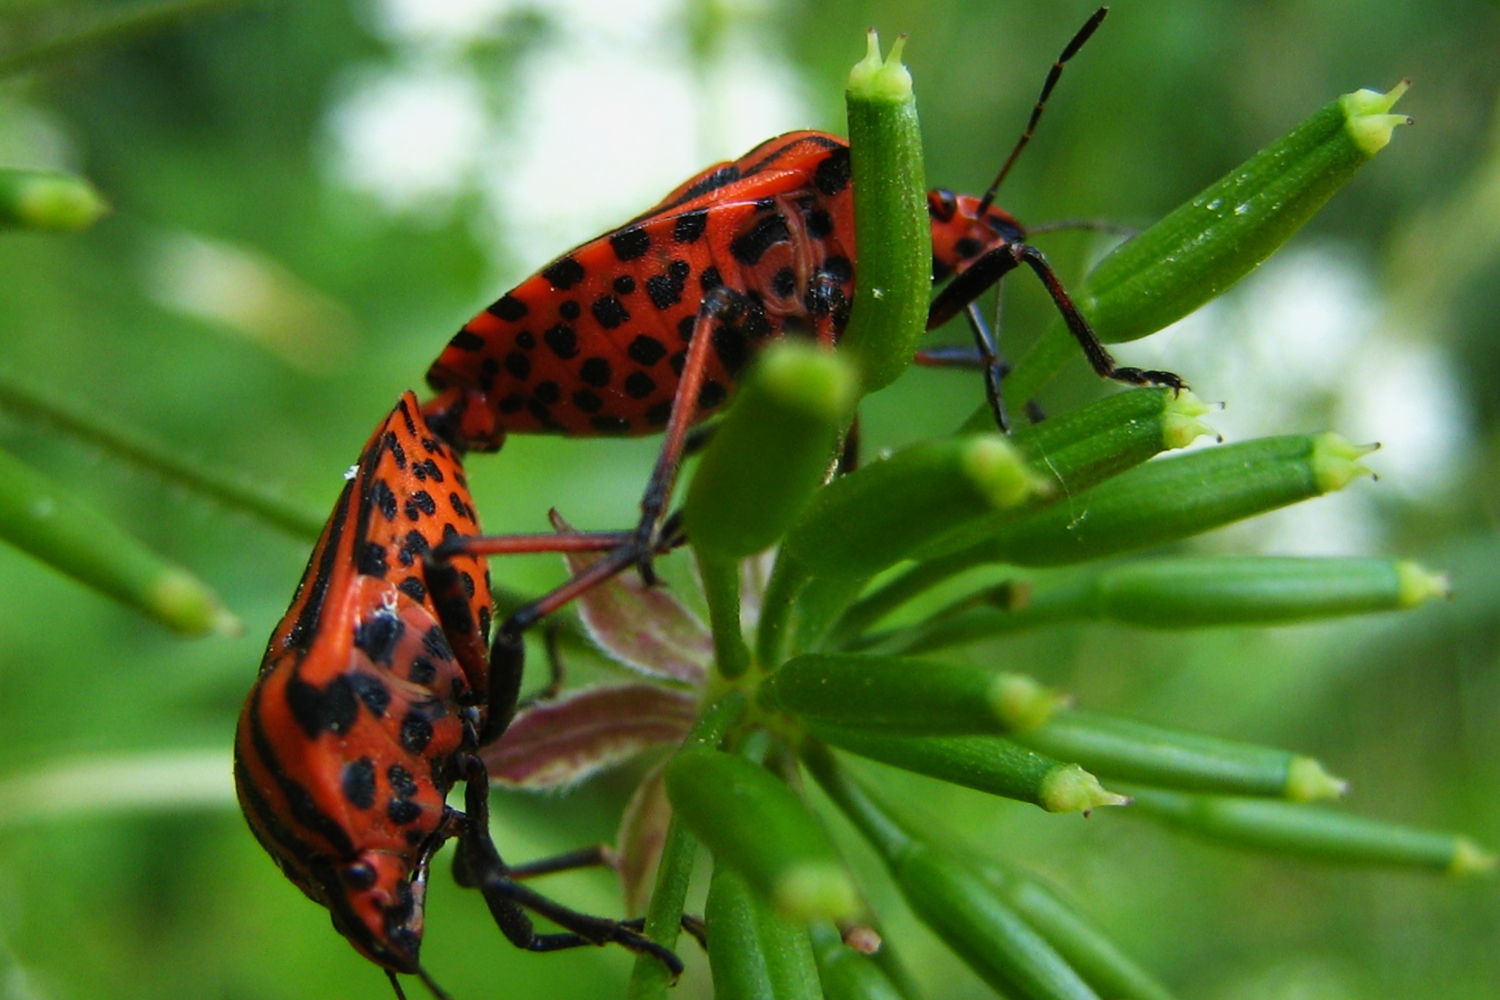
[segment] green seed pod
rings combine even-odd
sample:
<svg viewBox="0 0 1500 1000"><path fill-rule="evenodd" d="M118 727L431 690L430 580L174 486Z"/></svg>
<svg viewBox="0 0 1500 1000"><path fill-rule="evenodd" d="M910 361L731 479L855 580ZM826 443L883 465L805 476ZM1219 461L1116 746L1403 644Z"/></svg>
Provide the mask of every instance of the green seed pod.
<svg viewBox="0 0 1500 1000"><path fill-rule="evenodd" d="M807 654L789 660L761 685L761 696L770 706L808 721L905 735L1015 732L1040 726L1068 699L1023 675L995 672L971 666L897 657L851 654Z"/></svg>
<svg viewBox="0 0 1500 1000"><path fill-rule="evenodd" d="M727 865L715 866L705 909L709 957L716 1000L822 1000L823 994L807 931L803 926L787 918L756 892L739 872Z"/></svg>
<svg viewBox="0 0 1500 1000"><path fill-rule="evenodd" d="M860 908L856 888L834 852L825 832L796 793L766 770L734 754L696 749L681 751L666 768L666 788L676 813L713 854L717 864L734 867L785 915L798 920L824 919L835 920L854 916Z"/></svg>
<svg viewBox="0 0 1500 1000"><path fill-rule="evenodd" d="M1298 801L1340 797L1348 784L1328 774L1316 760L1281 750L1158 727L1100 713L1065 710L1038 730L1015 735L1016 742L1059 759L1073 761L1104 777L1203 792L1283 797Z"/></svg>
<svg viewBox="0 0 1500 1000"><path fill-rule="evenodd" d="M1050 812L1085 812L1101 806L1129 804L1127 798L1104 789L1094 776L1075 764L1067 764L1026 749L1004 738L981 736L905 737L809 722L808 731L827 742L858 755L955 784L1034 804Z"/></svg>
<svg viewBox="0 0 1500 1000"><path fill-rule="evenodd" d="M1310 219L1389 140L1394 127L1411 119L1386 113L1409 86L1405 80L1386 94L1361 89L1328 105L1191 200L1105 258L1075 293L1075 302L1103 342L1123 342L1146 336L1176 321L1221 294L1265 260ZM1078 351L1061 323L1051 327L1022 360L1006 388L1007 401L1023 404Z"/></svg>
<svg viewBox="0 0 1500 1000"><path fill-rule="evenodd" d="M239 624L204 582L154 552L107 517L6 452L0 450L0 537L49 565L91 587L138 610L166 626L187 635L232 634L239 632Z"/></svg>
<svg viewBox="0 0 1500 1000"><path fill-rule="evenodd" d="M1407 827L1325 809L1269 800L1197 795L1134 787L1130 790L1139 812L1206 837L1285 854L1298 854L1327 861L1427 868L1455 875L1489 874L1496 868L1496 858L1467 837Z"/></svg>
<svg viewBox="0 0 1500 1000"><path fill-rule="evenodd" d="M1226 524L1345 487L1357 476L1372 474L1356 460L1375 448L1353 446L1334 434L1264 438L1196 452L1147 464L1080 495L1011 523L983 543L953 555L926 553L929 557L943 555L943 575L980 563L1003 562L1031 566L1068 565L1182 540Z"/></svg>
<svg viewBox="0 0 1500 1000"><path fill-rule="evenodd" d="M782 554L810 576L838 578L869 577L907 556L926 542L972 520L996 511L1018 508L1044 488L1044 483L1002 435L978 434L921 443L839 479L817 493L783 543Z"/></svg>
<svg viewBox="0 0 1500 1000"><path fill-rule="evenodd" d="M812 344L782 340L766 349L702 458L687 495L684 512L686 532L696 550L716 560L740 559L767 548L782 536L826 476L839 435L847 425L857 399L856 374L846 361Z"/></svg>
<svg viewBox="0 0 1500 1000"><path fill-rule="evenodd" d="M1173 1000L1172 994L1150 973L1125 954L1109 936L1084 918L1047 885L1014 868L987 861L978 867L985 882L1033 928L1101 995L1122 1000Z"/></svg>
<svg viewBox="0 0 1500 1000"><path fill-rule="evenodd" d="M856 242L859 248L859 275L850 322L841 339L840 349L856 359L864 392L875 391L894 381L907 367L925 330L931 279L931 242L920 134L910 75L899 59L905 38L898 39L886 60L880 58L878 39L873 29L868 34L868 54L850 73L846 97L854 196Z"/></svg>
<svg viewBox="0 0 1500 1000"><path fill-rule="evenodd" d="M846 945L838 932L825 924L814 924L811 929L812 945L825 1000L908 1000L905 996L890 980L874 960Z"/></svg>
<svg viewBox="0 0 1500 1000"><path fill-rule="evenodd" d="M74 232L87 229L109 212L110 206L101 195L87 180L67 174L13 169L0 169L0 229L13 228Z"/></svg>
<svg viewBox="0 0 1500 1000"><path fill-rule="evenodd" d="M978 871L909 835L888 813L842 772L825 749L811 743L803 749L807 766L827 793L878 850L914 913L1002 996L1023 996L1032 1000L1098 1000L1097 995L1057 951L990 888Z"/></svg>

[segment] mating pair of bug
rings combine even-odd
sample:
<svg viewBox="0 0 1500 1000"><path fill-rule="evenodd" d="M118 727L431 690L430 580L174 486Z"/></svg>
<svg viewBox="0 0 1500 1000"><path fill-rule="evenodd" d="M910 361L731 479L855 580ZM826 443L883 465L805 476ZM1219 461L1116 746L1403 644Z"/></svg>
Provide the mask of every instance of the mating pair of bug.
<svg viewBox="0 0 1500 1000"><path fill-rule="evenodd" d="M725 403L761 342L792 334L834 345L849 319L857 276L849 145L836 136L806 131L783 135L688 181L643 215L563 256L505 295L459 330L427 375L438 395L424 405L407 392L368 442L309 561L290 609L274 633L239 722L234 768L240 801L254 833L290 879L331 912L334 925L360 952L384 968L399 996L398 974L417 974L438 997L446 996L418 961L430 859L447 840L456 838L455 877L482 893L502 931L516 945L536 952L612 942L656 957L677 974L679 958L641 933L641 923L581 915L527 888L521 878L602 861L599 849L513 868L502 860L488 833L488 777L476 751L501 737L517 709L525 629L589 588L634 564L649 578L651 557L683 541L666 510L690 426ZM482 536L460 459L468 451L497 451L507 433L644 434L662 429L666 436L634 531L499 537ZM1023 134L982 198L935 189L928 195L935 283L950 280L929 307L929 330L964 312L975 335L975 351L919 354L918 361L981 368L997 422L1007 423L999 390L1004 364L974 302L1011 270L1023 265L1037 273L1097 373L1124 382L1182 386L1174 374L1116 367L1021 224L991 202L1028 139L1063 68L1106 15L1102 8L1079 30L1053 65ZM506 552L605 552L587 571L494 627L486 557ZM528 909L564 928L560 933L536 934ZM445 804L460 779L467 785L463 813Z"/></svg>

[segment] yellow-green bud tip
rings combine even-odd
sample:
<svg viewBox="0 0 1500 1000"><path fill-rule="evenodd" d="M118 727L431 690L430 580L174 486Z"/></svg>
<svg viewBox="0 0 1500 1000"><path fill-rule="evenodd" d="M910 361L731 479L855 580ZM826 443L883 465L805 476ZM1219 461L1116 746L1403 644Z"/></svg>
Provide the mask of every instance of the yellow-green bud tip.
<svg viewBox="0 0 1500 1000"><path fill-rule="evenodd" d="M1076 764L1070 764L1055 768L1042 782L1040 799L1042 807L1050 812L1086 812L1101 806L1122 806L1130 804L1131 798L1108 791L1102 787L1097 778Z"/></svg>
<svg viewBox="0 0 1500 1000"><path fill-rule="evenodd" d="M842 940L846 946L864 955L872 955L877 953L883 945L883 940L881 936L874 928L864 924L851 924L841 929Z"/></svg>
<svg viewBox="0 0 1500 1000"><path fill-rule="evenodd" d="M1037 728L1048 722L1055 712L1071 703L1069 696L1042 685L1030 677L1018 674L1003 673L995 676L988 690L988 701L995 716L1007 730L1021 732Z"/></svg>
<svg viewBox="0 0 1500 1000"><path fill-rule="evenodd" d="M1374 477L1373 471L1356 460L1379 449L1380 444L1354 445L1336 433L1329 432L1318 436L1315 441L1311 458L1311 466L1319 493L1328 493L1342 489L1355 479L1364 476Z"/></svg>
<svg viewBox="0 0 1500 1000"><path fill-rule="evenodd" d="M1481 848L1478 844L1466 837L1459 837L1455 839L1454 853L1448 867L1448 873L1455 876L1488 875L1496 871L1497 859L1495 855Z"/></svg>
<svg viewBox="0 0 1500 1000"><path fill-rule="evenodd" d="M1405 79L1385 93L1364 89L1343 96L1340 100L1346 114L1346 127L1355 144L1368 156L1372 156L1387 145L1396 126L1413 122L1408 116L1386 113L1410 86L1411 80Z"/></svg>
<svg viewBox="0 0 1500 1000"><path fill-rule="evenodd" d="M1451 599L1452 593L1450 582L1446 574L1429 572L1416 563L1401 561L1396 564L1398 580L1398 605L1403 608L1413 608L1435 598Z"/></svg>
<svg viewBox="0 0 1500 1000"><path fill-rule="evenodd" d="M1006 438L998 434L985 434L974 437L967 443L962 456L962 469L976 489L997 509L1007 509L1017 506L1031 496L1042 494L1051 489L1051 483L1029 467Z"/></svg>
<svg viewBox="0 0 1500 1000"><path fill-rule="evenodd" d="M1291 801L1302 802L1341 798L1349 787L1347 781L1338 778L1327 772L1319 761L1309 757L1295 756L1289 766L1284 795Z"/></svg>
<svg viewBox="0 0 1500 1000"><path fill-rule="evenodd" d="M1169 396L1162 419L1163 440L1167 448L1176 449L1185 447L1200 436L1207 435L1217 436L1217 432L1198 419L1213 408L1202 401L1189 390L1183 389Z"/></svg>
<svg viewBox="0 0 1500 1000"><path fill-rule="evenodd" d="M110 211L110 206L94 187L83 179L66 175L44 175L35 176L25 182L18 194L16 205L16 214L22 224L35 229L75 232L88 228Z"/></svg>
<svg viewBox="0 0 1500 1000"><path fill-rule="evenodd" d="M853 98L868 100L905 101L912 97L912 80L909 72L900 59L906 39L905 35L900 36L893 46L888 59L881 58L877 31L873 27L867 31L867 54L850 72L847 88Z"/></svg>
<svg viewBox="0 0 1500 1000"><path fill-rule="evenodd" d="M822 919L833 921L851 919L858 914L860 907L858 894L848 874L836 864L825 862L808 862L794 867L777 880L773 894L773 901L781 912L792 919L803 921Z"/></svg>
<svg viewBox="0 0 1500 1000"><path fill-rule="evenodd" d="M190 635L239 635L242 630L240 622L220 602L217 597L206 585L185 571L172 570L162 574L151 587L144 602L145 606L157 620L177 631Z"/></svg>
<svg viewBox="0 0 1500 1000"><path fill-rule="evenodd" d="M785 405L827 422L839 422L853 409L858 393L857 375L851 365L833 353L810 344L782 340L763 353L757 377L771 395Z"/></svg>

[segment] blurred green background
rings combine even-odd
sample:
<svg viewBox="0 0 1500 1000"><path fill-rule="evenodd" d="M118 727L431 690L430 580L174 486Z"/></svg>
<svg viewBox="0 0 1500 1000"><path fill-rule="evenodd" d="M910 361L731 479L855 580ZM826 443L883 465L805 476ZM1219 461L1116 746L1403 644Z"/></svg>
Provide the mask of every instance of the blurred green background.
<svg viewBox="0 0 1500 1000"><path fill-rule="evenodd" d="M1050 60L1092 9L1088 2L687 0L286 0L220 5L175 27L0 77L0 165L75 169L93 179L118 210L83 236L0 234L0 375L23 379L319 512L328 508L367 434L465 318L554 255L636 213L701 167L796 126L842 130L842 76L863 51L863 28L908 32L932 184L982 190L1019 130ZM1074 689L1084 705L1312 753L1354 783L1350 806L1371 816L1460 830L1500 847L1500 543L1500 322L1500 5L1479 2L1123 0L1074 64L1000 201L1029 222L1090 215L1138 225L1155 219L1341 92L1415 80L1400 109L1417 118L1282 254L1221 301L1122 354L1125 363L1171 368L1228 409L1210 419L1228 438L1329 428L1384 444L1378 482L1203 539L1203 548L1232 552L1400 554L1452 571L1457 599L1406 616L1296 629L1157 635L1101 626L1049 631L967 651ZM381 997L387 986L260 852L228 797L228 750L240 701L311 546L31 420L0 411L0 441L208 580L246 624L241 638L185 641L5 547L0 562L0 996L13 997ZM1274 1000L1500 996L1500 910L1494 883L1321 867L1209 847L1127 816L1059 817L915 778L893 778L969 845L1025 861L1057 882L1185 997ZM488 528L542 531L549 506L587 527L628 524L655 442L519 440L469 466ZM629 961L619 950L541 957L513 951L440 863L431 894L426 965L457 998L617 996ZM616 774L564 795L501 797L499 846L515 860L610 837L631 780ZM983 398L978 378L916 370L865 404L867 449L948 431ZM891 938L935 999L988 992L908 917L873 875ZM0 56L68 28L75 9L38 0L0 0ZM1033 282L1006 291L1010 350L1040 329L1049 307ZM1039 238L1069 281L1107 247L1091 234ZM610 876L559 879L562 899L607 913L620 907ZM497 564L496 578L529 592L561 577L561 566L540 558ZM1078 364L1044 400L1058 410L1102 391ZM706 968L694 955L678 996L708 996ZM133 797L155 808L101 808Z"/></svg>

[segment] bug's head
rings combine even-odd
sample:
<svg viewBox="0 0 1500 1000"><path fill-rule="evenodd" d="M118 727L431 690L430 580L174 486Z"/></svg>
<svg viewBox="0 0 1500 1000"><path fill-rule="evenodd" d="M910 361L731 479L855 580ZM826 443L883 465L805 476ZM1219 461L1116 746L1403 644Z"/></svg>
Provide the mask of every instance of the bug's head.
<svg viewBox="0 0 1500 1000"><path fill-rule="evenodd" d="M394 853L374 850L362 852L354 861L337 864L325 878L325 900L330 910L335 928L369 959L394 972L414 974L419 970L418 956L423 935L426 868L424 864L413 871L409 861Z"/></svg>
<svg viewBox="0 0 1500 1000"><path fill-rule="evenodd" d="M934 281L939 281L965 269L975 259L991 249L1024 240L1026 231L1011 215L992 205L980 212L981 200L974 196L958 194L946 189L934 189L927 196L933 246Z"/></svg>

